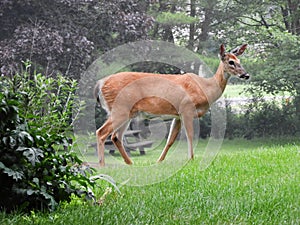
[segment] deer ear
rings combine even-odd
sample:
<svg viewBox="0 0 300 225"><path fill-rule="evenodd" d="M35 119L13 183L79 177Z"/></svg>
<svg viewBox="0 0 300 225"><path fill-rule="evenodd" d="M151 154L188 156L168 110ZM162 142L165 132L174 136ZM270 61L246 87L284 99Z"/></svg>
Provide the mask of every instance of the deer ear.
<svg viewBox="0 0 300 225"><path fill-rule="evenodd" d="M243 44L243 45L232 50L230 52L235 55L238 56L243 54L247 47L247 44Z"/></svg>
<svg viewBox="0 0 300 225"><path fill-rule="evenodd" d="M224 44L223 43L220 47L220 56L222 60L225 58L225 52L226 52Z"/></svg>

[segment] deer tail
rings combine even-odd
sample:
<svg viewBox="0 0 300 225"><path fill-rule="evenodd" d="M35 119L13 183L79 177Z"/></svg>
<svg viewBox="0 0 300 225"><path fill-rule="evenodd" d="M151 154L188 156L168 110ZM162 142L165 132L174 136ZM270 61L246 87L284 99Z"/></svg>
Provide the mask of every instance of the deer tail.
<svg viewBox="0 0 300 225"><path fill-rule="evenodd" d="M101 88L103 84L102 80L99 80L96 84L94 88L94 97L97 101L101 107L101 99L100 99L102 95Z"/></svg>

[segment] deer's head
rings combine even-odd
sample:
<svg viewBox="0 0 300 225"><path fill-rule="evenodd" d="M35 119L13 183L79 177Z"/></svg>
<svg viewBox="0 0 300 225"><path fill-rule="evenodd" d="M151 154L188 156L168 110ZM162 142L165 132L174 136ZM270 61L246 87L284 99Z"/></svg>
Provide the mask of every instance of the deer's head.
<svg viewBox="0 0 300 225"><path fill-rule="evenodd" d="M243 45L234 49L229 52L226 52L225 48L226 47L222 44L220 48L220 56L222 61L224 65L224 71L228 74L235 76L242 79L248 80L250 77L250 75L248 74L240 63L240 61L237 57L237 56L242 55L246 48L247 48L247 44L243 44Z"/></svg>

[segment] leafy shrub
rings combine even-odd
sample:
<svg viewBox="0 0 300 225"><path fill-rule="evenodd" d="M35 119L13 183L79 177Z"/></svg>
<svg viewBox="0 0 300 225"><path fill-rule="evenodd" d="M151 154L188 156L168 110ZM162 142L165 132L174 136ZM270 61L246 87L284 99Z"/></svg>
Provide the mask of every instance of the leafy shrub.
<svg viewBox="0 0 300 225"><path fill-rule="evenodd" d="M48 209L53 210L58 203L62 201L69 201L72 194L80 196L84 195L91 198L93 195L89 188L94 184L88 177L92 171L89 168L82 166L82 162L72 151L59 151L57 148L58 145L69 147L65 131L68 124L71 107L70 88L67 83L72 81L70 81L59 78L55 81L51 78L46 78L40 75L35 75L34 79L30 80L26 72L22 75L16 75L12 81L2 76L0 82L0 115L1 119L0 124L0 180L1 186L0 193L1 197L0 202L0 208L10 211L16 208L20 208L24 210L37 209ZM60 90L53 95L53 90ZM66 102L63 105L60 101Z"/></svg>
<svg viewBox="0 0 300 225"><path fill-rule="evenodd" d="M245 134L249 137L254 137L277 136L284 136L295 135L297 131L297 123L296 112L295 108L292 103L288 100L283 99L280 103L275 98L271 101L264 100L263 98L254 98L248 107L245 113L243 118L245 125Z"/></svg>
<svg viewBox="0 0 300 225"><path fill-rule="evenodd" d="M245 135L245 130L247 129L245 126L244 117L243 119L244 114L242 113L240 113L234 112L230 104L231 103L226 102L226 123L227 121L226 128L225 137L231 139L235 138L236 137L244 137Z"/></svg>
<svg viewBox="0 0 300 225"><path fill-rule="evenodd" d="M290 99L284 99L281 101L279 101L275 98L271 100L266 100L260 97L254 97L245 108L245 109L239 112L233 112L229 105L227 108L227 126L226 133L225 137L229 138L240 137L251 139L256 137L295 136L298 131L299 123L297 119L296 110Z"/></svg>
<svg viewBox="0 0 300 225"><path fill-rule="evenodd" d="M266 100L260 97L254 97L245 108L240 111L233 111L230 104L226 104L226 127L225 138L233 139L234 138L244 138L251 139L255 137L265 137L288 136L294 136L298 134L300 125L297 117L296 108L291 99L284 99L281 101L275 98L272 100ZM209 110L204 116L200 118L200 138L206 138L211 136L211 111ZM217 121L219 116L216 116L215 126L221 123L221 121ZM222 137L221 135L213 134L217 137ZM221 113L223 111L219 109Z"/></svg>
<svg viewBox="0 0 300 225"><path fill-rule="evenodd" d="M26 93L26 95L19 95L22 99L21 104L22 104L20 112L26 119L30 127L39 133L56 133L57 135L70 133L72 130L72 126L74 121L84 105L83 101L79 101L75 94L77 86L77 81L66 78L60 75L53 77L46 77L39 73L30 74L30 63L26 62L25 65L26 70L21 74L17 74L11 79L6 81L9 83L11 90Z"/></svg>

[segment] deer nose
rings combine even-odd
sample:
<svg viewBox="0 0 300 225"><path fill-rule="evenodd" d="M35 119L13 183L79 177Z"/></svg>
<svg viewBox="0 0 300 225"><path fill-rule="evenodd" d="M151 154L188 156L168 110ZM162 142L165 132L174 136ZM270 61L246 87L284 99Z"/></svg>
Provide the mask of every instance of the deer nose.
<svg viewBox="0 0 300 225"><path fill-rule="evenodd" d="M239 77L239 78L247 80L251 77L250 76L248 73L244 73L243 75L242 73Z"/></svg>

